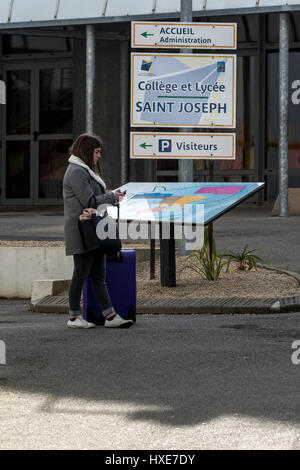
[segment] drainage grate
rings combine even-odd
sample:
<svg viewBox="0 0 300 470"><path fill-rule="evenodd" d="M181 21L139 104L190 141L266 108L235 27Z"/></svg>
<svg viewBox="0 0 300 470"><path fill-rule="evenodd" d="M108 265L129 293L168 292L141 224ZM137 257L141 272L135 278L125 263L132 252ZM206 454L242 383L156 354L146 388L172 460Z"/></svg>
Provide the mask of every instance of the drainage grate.
<svg viewBox="0 0 300 470"><path fill-rule="evenodd" d="M275 301L277 299L271 298L209 298L197 299L189 298L185 299L179 298L181 299L139 299L137 303L137 313L221 313L271 313L270 307Z"/></svg>
<svg viewBox="0 0 300 470"><path fill-rule="evenodd" d="M58 296L49 296L51 295L47 296L35 303L30 303L30 310L33 311L43 313L68 313L69 311L69 304L68 297Z"/></svg>
<svg viewBox="0 0 300 470"><path fill-rule="evenodd" d="M187 314L211 314L231 314L235 313L242 314L246 314L275 313L271 307L276 303L280 303L280 312L300 310L300 297L280 298L205 298L201 299L197 298L189 298L185 299L181 298L176 299L172 298L158 299L153 298L147 299L138 299L136 310L138 314L151 314L155 313L162 314L178 314L182 313ZM32 311L43 313L68 313L69 309L68 297L58 296L47 296L36 303L29 305Z"/></svg>

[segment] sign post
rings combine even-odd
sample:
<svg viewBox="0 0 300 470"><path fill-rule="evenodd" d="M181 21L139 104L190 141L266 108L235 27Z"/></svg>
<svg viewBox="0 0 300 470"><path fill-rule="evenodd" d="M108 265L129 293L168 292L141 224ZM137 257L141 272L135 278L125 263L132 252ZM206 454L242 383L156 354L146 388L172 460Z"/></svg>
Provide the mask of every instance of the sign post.
<svg viewBox="0 0 300 470"><path fill-rule="evenodd" d="M192 159L187 160L178 160L178 181L194 181L194 163ZM185 22L193 22L193 0L181 0L181 13L180 15L181 27L184 31L186 24L184 26ZM186 255L185 242L184 236L183 239L178 241L178 255ZM192 54L193 50L188 47L183 46L185 47L179 50L181 54ZM195 27L191 23L188 27L190 36L193 32L200 31L196 29L198 28L192 29ZM187 127L183 129L182 128L182 132L188 132L188 127ZM186 44L187 46L186 41L182 41ZM204 42L201 40L202 44ZM185 38L187 37L185 34Z"/></svg>
<svg viewBox="0 0 300 470"><path fill-rule="evenodd" d="M179 128L179 132L130 132L130 158L135 159L178 159L178 182L193 182L193 159L209 159L209 180L213 181L214 159L235 159L236 149L236 133L224 133L189 132L190 128L221 129L230 130L236 128L236 55L226 52L237 48L237 23L193 23L192 10L192 0L181 0L181 22L132 22L131 48L157 48L180 49L180 54L164 53L142 53L135 52L131 54L131 109L130 126L135 127ZM165 286L176 286L175 265L175 241L172 235L170 240L160 239L161 265L161 283ZM225 54L192 54L192 49L227 49ZM211 219L208 223L210 254L212 258L213 225ZM151 262L150 277L154 277L154 244L151 240ZM179 240L178 249L181 254L185 253L184 240Z"/></svg>

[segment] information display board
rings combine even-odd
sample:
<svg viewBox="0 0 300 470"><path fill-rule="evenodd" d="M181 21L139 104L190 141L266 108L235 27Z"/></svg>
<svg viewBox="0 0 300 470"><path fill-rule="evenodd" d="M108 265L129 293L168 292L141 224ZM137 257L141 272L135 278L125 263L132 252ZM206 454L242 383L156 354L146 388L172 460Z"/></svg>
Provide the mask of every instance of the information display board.
<svg viewBox="0 0 300 470"><path fill-rule="evenodd" d="M140 182L130 182L121 187L122 190L127 190L127 194L120 203L120 220L153 221L169 221L181 223L206 224L214 220L263 187L265 183L194 183L180 182L176 183ZM194 207L199 204L203 205L203 220L197 220L197 212ZM116 207L108 206L108 213L116 218Z"/></svg>

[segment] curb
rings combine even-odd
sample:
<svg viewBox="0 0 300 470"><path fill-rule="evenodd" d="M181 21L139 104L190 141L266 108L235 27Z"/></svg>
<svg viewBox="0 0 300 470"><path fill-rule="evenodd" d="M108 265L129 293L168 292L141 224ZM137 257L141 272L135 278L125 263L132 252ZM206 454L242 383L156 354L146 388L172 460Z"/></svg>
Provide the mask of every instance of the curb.
<svg viewBox="0 0 300 470"><path fill-rule="evenodd" d="M146 314L266 314L271 313L271 307L276 299L272 298L212 298L194 299L190 298L186 299L177 298L175 299L141 299L137 304L137 313Z"/></svg>
<svg viewBox="0 0 300 470"><path fill-rule="evenodd" d="M137 299L136 314L273 314L293 312L300 312L300 296L293 297L271 298L239 298L235 297L229 298L175 298L155 299L157 298ZM37 284L34 295L29 305L29 309L34 312L45 313L68 313L68 296L59 295L69 281L55 280L47 281L36 281ZM258 267L274 271L288 275L296 279L300 285L300 274L286 270L257 263ZM45 282L45 293L43 297L38 299L38 292L41 292L39 283Z"/></svg>
<svg viewBox="0 0 300 470"><path fill-rule="evenodd" d="M296 279L300 286L300 274L291 271L278 268L277 267L269 266L260 263L256 263L258 267L273 271L274 271L288 275Z"/></svg>
<svg viewBox="0 0 300 470"><path fill-rule="evenodd" d="M271 306L271 313L282 313L295 312L300 311L300 296L296 296L292 297L286 297L277 299ZM300 274L291 271L278 268L271 266L267 266L258 262L257 264L258 267L285 274L290 276L297 280L300 286Z"/></svg>
<svg viewBox="0 0 300 470"><path fill-rule="evenodd" d="M274 313L283 313L296 312L300 312L300 296L296 296L294 297L282 298L278 300L271 305L271 312Z"/></svg>
<svg viewBox="0 0 300 470"><path fill-rule="evenodd" d="M300 311L300 297L287 297L278 299L274 298L208 298L198 299L192 298L184 299L180 298L154 299L137 299L136 314L257 314L266 314L285 313L295 311ZM29 303L29 309L34 312L45 313L68 314L69 308L67 296L53 296L49 295L37 301Z"/></svg>

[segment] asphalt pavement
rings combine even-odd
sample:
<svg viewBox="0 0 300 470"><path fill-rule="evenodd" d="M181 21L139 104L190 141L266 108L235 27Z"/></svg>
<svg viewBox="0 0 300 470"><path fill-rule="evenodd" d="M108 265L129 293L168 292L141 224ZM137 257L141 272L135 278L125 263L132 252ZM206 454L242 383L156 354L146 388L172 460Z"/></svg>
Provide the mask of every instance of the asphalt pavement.
<svg viewBox="0 0 300 470"><path fill-rule="evenodd" d="M156 315L139 315L135 326L127 330L110 330L100 327L90 330L71 330L66 328L67 315L48 315L28 312L25 301L0 300L0 340L5 341L7 352L7 364L0 366L0 400L1 406L0 449L166 449L300 449L300 365L294 364L300 356L292 347L294 341L300 340L300 313L273 315Z"/></svg>

